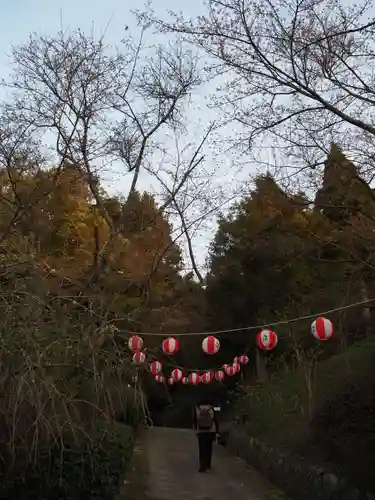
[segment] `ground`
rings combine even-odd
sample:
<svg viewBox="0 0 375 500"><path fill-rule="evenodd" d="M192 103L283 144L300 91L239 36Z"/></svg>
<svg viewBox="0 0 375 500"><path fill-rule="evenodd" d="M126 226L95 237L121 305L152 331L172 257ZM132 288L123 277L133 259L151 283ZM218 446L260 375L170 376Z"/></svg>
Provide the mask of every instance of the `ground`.
<svg viewBox="0 0 375 500"><path fill-rule="evenodd" d="M197 440L193 431L189 430L166 428L152 428L144 432L136 444L131 468L117 500L226 500L230 499L243 500L286 500L285 495L278 490L252 468L242 461L231 455L219 445L215 445L213 457L213 469L203 474L198 473L198 457Z"/></svg>

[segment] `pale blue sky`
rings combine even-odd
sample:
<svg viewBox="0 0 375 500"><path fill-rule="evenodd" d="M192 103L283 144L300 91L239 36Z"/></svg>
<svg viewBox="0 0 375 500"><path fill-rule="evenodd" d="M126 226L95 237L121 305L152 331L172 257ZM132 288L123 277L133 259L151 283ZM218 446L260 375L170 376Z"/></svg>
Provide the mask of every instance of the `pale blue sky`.
<svg viewBox="0 0 375 500"><path fill-rule="evenodd" d="M142 8L145 2L134 0L19 0L2 2L1 10L0 33L0 63L3 68L6 63L6 54L11 44L19 44L27 40L29 32L36 32L42 34L52 34L61 28L61 22L65 29L80 28L85 31L90 30L94 25L95 33L100 34L110 22L109 28L106 33L106 42L111 43L118 43L124 33L124 26L128 25L131 31L136 31L137 27L134 17L130 12ZM153 0L153 7L157 13L164 14L167 10L182 11L188 16L195 16L202 11L202 0L194 0L194 2L186 2L182 0Z"/></svg>
<svg viewBox="0 0 375 500"><path fill-rule="evenodd" d="M8 72L7 63L7 55L12 44L21 44L26 41L30 32L36 32L40 34L53 34L61 28L68 29L80 28L84 31L94 30L95 34L100 35L107 26L106 41L110 44L117 44L124 35L124 26L129 26L130 32L136 34L137 30L136 22L130 11L143 8L143 1L130 0L16 0L12 2L8 0L2 4L0 34L0 77L5 78ZM197 141L203 134L210 120L216 117L211 112L207 111L205 99L209 92L215 89L205 86L194 97L193 105L189 109L188 114L191 125L191 137ZM153 0L153 7L157 14L163 15L169 10L182 11L186 17L194 17L203 11L203 0L195 0L188 2L184 0ZM194 240L198 260L200 265L204 264L207 244L212 236L216 224L212 216L205 227L198 228ZM216 185L232 183L234 174L229 170L230 159L220 158L221 165L217 171L217 160L208 150L208 163L212 161L212 169L216 169L215 181ZM114 188L116 193L126 192L128 181L120 165L119 170L109 175L104 181ZM148 188L150 184L148 179L144 178L142 187ZM191 263L187 263L188 269ZM180 243L184 246L182 239Z"/></svg>

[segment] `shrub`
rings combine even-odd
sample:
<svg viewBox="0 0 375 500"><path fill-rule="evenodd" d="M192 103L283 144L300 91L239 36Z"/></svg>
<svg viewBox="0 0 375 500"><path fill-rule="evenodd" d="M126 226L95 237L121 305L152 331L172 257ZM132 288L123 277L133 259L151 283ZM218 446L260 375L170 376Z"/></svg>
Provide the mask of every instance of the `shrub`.
<svg viewBox="0 0 375 500"><path fill-rule="evenodd" d="M266 383L242 387L242 392L230 414L249 434L274 447L287 450L335 470L355 486L361 485L365 489L375 491L375 485L372 462L375 451L374 427L375 423L375 377L373 371L375 356L375 339L370 337L352 345L343 352L317 364L314 374L312 387L313 405L310 411L310 395L302 369L276 376Z"/></svg>
<svg viewBox="0 0 375 500"><path fill-rule="evenodd" d="M128 426L112 422L100 422L89 432L65 433L61 442L57 442L52 446L45 446L38 450L37 461L31 462L25 453L17 455L16 461L3 479L3 483L0 489L0 499L19 498L26 500L32 499L65 500L78 500L111 499L118 490L121 478L125 472L131 456L133 445L133 429Z"/></svg>

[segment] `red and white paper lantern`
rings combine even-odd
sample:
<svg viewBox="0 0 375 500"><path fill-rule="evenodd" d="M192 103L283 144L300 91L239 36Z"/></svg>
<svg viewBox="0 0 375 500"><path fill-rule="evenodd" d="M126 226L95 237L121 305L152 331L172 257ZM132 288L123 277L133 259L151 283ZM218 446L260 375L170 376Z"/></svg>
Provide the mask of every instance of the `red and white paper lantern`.
<svg viewBox="0 0 375 500"><path fill-rule="evenodd" d="M211 372L206 372L202 374L201 379L202 383L203 383L207 384L211 382L213 378L213 373Z"/></svg>
<svg viewBox="0 0 375 500"><path fill-rule="evenodd" d="M322 342L331 338L334 332L333 323L328 319L323 317L319 317L311 324L311 332L314 337Z"/></svg>
<svg viewBox="0 0 375 500"><path fill-rule="evenodd" d="M133 362L138 365L139 365L145 362L146 360L146 354L141 351L136 351L133 356Z"/></svg>
<svg viewBox="0 0 375 500"><path fill-rule="evenodd" d="M162 364L158 361L153 361L150 365L150 370L152 374L154 376L158 374L162 371Z"/></svg>
<svg viewBox="0 0 375 500"><path fill-rule="evenodd" d="M235 363L234 362L233 367L235 371L235 373L236 373L240 372L241 368L241 367L240 363Z"/></svg>
<svg viewBox="0 0 375 500"><path fill-rule="evenodd" d="M239 363L243 365L244 365L248 364L249 360L248 356L246 355L241 355L239 358Z"/></svg>
<svg viewBox="0 0 375 500"><path fill-rule="evenodd" d="M220 347L220 343L218 339L215 337L211 335L212 336L207 336L202 342L202 348L204 352L205 353L210 355L215 354L219 351Z"/></svg>
<svg viewBox="0 0 375 500"><path fill-rule="evenodd" d="M182 371L180 369L176 368L172 371L171 375L174 381L178 382L182 379L183 375Z"/></svg>
<svg viewBox="0 0 375 500"><path fill-rule="evenodd" d="M277 334L273 331L267 328L260 331L257 335L257 343L260 348L264 350L270 350L276 347L278 340Z"/></svg>
<svg viewBox="0 0 375 500"><path fill-rule="evenodd" d="M198 385L200 382L200 376L196 373L194 372L190 374L188 378L189 383L193 385Z"/></svg>
<svg viewBox="0 0 375 500"><path fill-rule="evenodd" d="M184 384L185 385L189 383L188 377L182 377L181 381L183 385Z"/></svg>
<svg viewBox="0 0 375 500"><path fill-rule="evenodd" d="M236 371L236 366L238 365L226 365L226 367L225 371L226 375L231 376L235 375Z"/></svg>
<svg viewBox="0 0 375 500"><path fill-rule="evenodd" d="M162 342L162 348L164 353L168 355L173 355L177 353L179 349L179 341L173 337L169 337Z"/></svg>
<svg viewBox="0 0 375 500"><path fill-rule="evenodd" d="M134 335L130 337L128 341L128 346L131 351L136 352L134 351L139 351L141 350L143 346L143 342L142 338L137 335Z"/></svg>
<svg viewBox="0 0 375 500"><path fill-rule="evenodd" d="M168 379L168 383L169 385L173 385L175 381L173 378L174 377L169 377Z"/></svg>
<svg viewBox="0 0 375 500"><path fill-rule="evenodd" d="M223 380L225 376L224 371L220 370L216 371L215 375L215 379L218 381L222 381Z"/></svg>

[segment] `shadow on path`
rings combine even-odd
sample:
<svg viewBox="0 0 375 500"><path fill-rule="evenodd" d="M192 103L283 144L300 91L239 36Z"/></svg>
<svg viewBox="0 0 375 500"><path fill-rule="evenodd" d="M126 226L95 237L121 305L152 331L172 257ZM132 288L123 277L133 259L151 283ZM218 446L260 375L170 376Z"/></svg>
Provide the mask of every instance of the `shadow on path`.
<svg viewBox="0 0 375 500"><path fill-rule="evenodd" d="M194 431L188 430L165 428L153 428L144 432L136 444L134 451L133 461L126 481L117 500L227 500L231 499L242 500L286 500L286 496L273 486L256 471L239 459L229 455L221 446L215 445L213 456L213 469L203 474L198 473L198 449L197 441Z"/></svg>

